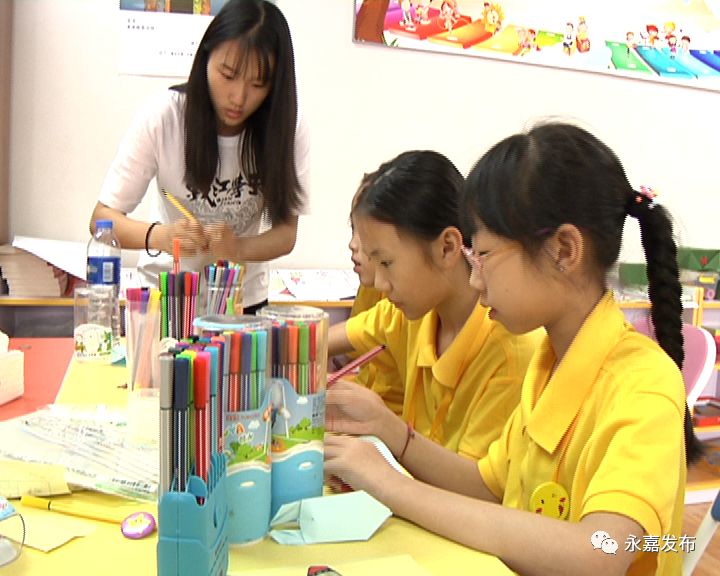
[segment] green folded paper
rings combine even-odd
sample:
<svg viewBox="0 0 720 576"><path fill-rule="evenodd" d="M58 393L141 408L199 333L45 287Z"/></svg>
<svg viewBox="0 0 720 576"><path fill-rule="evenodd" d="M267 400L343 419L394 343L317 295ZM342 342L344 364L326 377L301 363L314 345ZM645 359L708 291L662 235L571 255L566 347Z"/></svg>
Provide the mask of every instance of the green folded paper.
<svg viewBox="0 0 720 576"><path fill-rule="evenodd" d="M275 541L281 544L297 545L318 543L368 540L391 515L391 510L363 491L345 493L311 498L285 504L279 508L271 522L271 530L269 534ZM283 529L279 526L292 525Z"/></svg>

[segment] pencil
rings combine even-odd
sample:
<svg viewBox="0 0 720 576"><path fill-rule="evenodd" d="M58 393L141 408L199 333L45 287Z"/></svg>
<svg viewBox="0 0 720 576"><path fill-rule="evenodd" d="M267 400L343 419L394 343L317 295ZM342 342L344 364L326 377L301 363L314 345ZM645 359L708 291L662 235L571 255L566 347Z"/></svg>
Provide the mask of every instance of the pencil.
<svg viewBox="0 0 720 576"><path fill-rule="evenodd" d="M176 197L163 188L161 190L166 199L187 219L194 223L197 223L197 220L193 214L186 208L182 205Z"/></svg>
<svg viewBox="0 0 720 576"><path fill-rule="evenodd" d="M379 345L350 362L335 372L328 375L327 378L327 385L328 387L349 372L367 362L376 356L385 349L385 345Z"/></svg>
<svg viewBox="0 0 720 576"><path fill-rule="evenodd" d="M44 509L74 516L115 523L121 523L128 514L114 512L103 507L89 504L79 504L64 500L45 499L27 494L21 496L20 504L35 508Z"/></svg>

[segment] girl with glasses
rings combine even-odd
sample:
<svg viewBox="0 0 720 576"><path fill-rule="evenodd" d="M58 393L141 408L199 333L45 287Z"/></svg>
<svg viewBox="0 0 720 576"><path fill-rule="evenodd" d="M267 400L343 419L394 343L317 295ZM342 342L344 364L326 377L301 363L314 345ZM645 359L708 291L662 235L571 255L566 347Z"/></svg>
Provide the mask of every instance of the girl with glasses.
<svg viewBox="0 0 720 576"><path fill-rule="evenodd" d="M678 547L681 536L687 463L700 454L691 424L680 370L683 360L681 291L669 213L644 189L634 191L616 154L586 130L567 124L549 123L501 141L481 158L467 178L465 208L472 226L473 270L470 281L493 318L515 334L543 327L547 331L525 374L520 403L485 457L475 464L382 418L376 426L387 426L384 441L415 479L396 473L371 445L348 436L327 438L325 472L380 499L396 514L441 535L496 556L519 574L651 574L674 575L681 572L682 552ZM658 343L636 332L626 321L606 282L607 273L618 257L626 217L637 218L646 257L652 318ZM351 431L350 421L363 410L344 397L328 390L328 417L342 423L334 428ZM658 547L643 546L646 537Z"/></svg>

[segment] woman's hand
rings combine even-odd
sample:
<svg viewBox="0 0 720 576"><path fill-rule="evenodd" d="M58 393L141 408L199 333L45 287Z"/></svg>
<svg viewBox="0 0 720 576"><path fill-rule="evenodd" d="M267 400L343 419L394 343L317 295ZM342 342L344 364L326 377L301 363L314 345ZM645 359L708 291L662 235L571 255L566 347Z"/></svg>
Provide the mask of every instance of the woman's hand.
<svg viewBox="0 0 720 576"><path fill-rule="evenodd" d="M209 242L209 249L214 259L229 260L237 263L241 260L238 256L238 244L240 240L234 233L233 228L224 222L211 223L206 225L204 230Z"/></svg>
<svg viewBox="0 0 720 576"><path fill-rule="evenodd" d="M324 471L326 484L334 491L344 491L348 486L356 490L363 490L375 496L389 475L400 477L399 473L391 467L373 444L354 437L331 434L326 434L324 446Z"/></svg>
<svg viewBox="0 0 720 576"><path fill-rule="evenodd" d="M158 249L170 254L173 254L173 240L176 238L180 240L180 255L187 257L194 256L208 250L208 241L202 226L200 223L191 221L187 219L179 219L169 224L157 225L153 228L149 241L151 247Z"/></svg>
<svg viewBox="0 0 720 576"><path fill-rule="evenodd" d="M386 406L380 397L374 392L353 382L339 380L327 389L326 396L326 427L327 431L357 435L376 435L388 443L383 433L388 429L385 424L388 419L395 418L399 420Z"/></svg>

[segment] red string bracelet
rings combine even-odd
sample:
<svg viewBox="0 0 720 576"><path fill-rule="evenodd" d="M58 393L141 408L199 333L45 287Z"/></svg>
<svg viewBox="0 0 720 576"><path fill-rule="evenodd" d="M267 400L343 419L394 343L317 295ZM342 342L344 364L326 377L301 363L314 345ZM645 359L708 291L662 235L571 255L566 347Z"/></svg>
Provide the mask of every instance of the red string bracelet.
<svg viewBox="0 0 720 576"><path fill-rule="evenodd" d="M408 421L407 426L407 433L405 443L403 448L398 458L398 462L402 462L404 456L411 440L411 439L415 437L415 432L413 426Z"/></svg>

